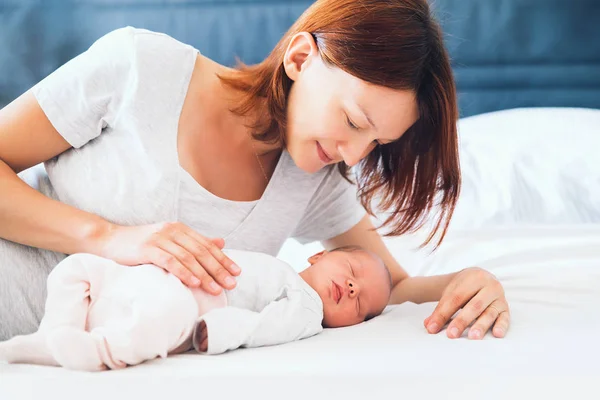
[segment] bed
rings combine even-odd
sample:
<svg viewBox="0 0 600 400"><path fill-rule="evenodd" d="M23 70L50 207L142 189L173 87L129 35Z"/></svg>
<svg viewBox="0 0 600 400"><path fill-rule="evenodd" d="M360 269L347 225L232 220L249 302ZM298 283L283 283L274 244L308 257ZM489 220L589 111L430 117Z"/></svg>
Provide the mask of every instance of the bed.
<svg viewBox="0 0 600 400"><path fill-rule="evenodd" d="M436 10L444 21L459 86L461 113L459 127L464 186L447 238L437 252L419 248L422 232L386 240L393 253L412 275L428 275L452 272L474 264L493 272L505 287L512 314L512 325L506 338L498 341L488 334L482 341L450 340L444 334L427 335L422 323L435 307L434 303L388 306L383 315L356 327L330 330L309 339L280 346L241 350L215 357L189 353L123 370L96 374L78 373L54 368L0 365L0 399L91 399L203 397L236 398L255 394L265 398L365 398L390 396L410 398L595 398L600 368L600 174L597 150L600 146L600 24L600 7L596 1L522 0L436 0ZM311 1L195 0L141 1L125 5L109 1L45 2L9 0L0 7L0 41L9 50L0 56L0 106L91 43L99 35L125 24L163 31L193 44L218 61L231 64L236 53L247 62L257 62ZM290 240L279 255L299 270L306 266L306 258L321 248L317 243L302 246ZM239 31L221 22L241 20Z"/></svg>
<svg viewBox="0 0 600 400"><path fill-rule="evenodd" d="M186 354L162 360L157 360L126 370L94 374L73 372L47 367L0 365L0 399L35 399L58 396L62 399L161 398L197 393L199 397L238 398L249 393L260 394L261 398L300 398L334 396L338 398L360 398L397 393L399 397L430 399L480 398L483 392L486 399L517 398L572 397L591 398L600 370L599 316L600 296L600 224L477 229L454 234L435 255L424 260L416 273L425 275L443 273L474 263L493 272L504 285L512 310L512 327L505 339L499 340L488 336L481 341L449 340L443 335L427 335L421 322L434 309L434 304L408 304L388 307L383 315L358 326L327 331L312 338L285 345L255 349L244 349L215 357Z"/></svg>

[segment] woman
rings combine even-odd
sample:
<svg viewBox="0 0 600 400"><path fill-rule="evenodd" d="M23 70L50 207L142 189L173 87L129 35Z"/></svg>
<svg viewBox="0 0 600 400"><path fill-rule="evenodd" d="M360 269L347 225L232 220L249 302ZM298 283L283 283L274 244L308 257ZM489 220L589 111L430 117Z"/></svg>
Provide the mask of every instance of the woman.
<svg viewBox="0 0 600 400"><path fill-rule="evenodd" d="M503 337L509 326L509 312L503 289L491 274L473 267L452 275L410 278L386 248L367 212L375 199L390 216L385 224L392 236L419 229L430 213L437 212L429 241L442 239L456 203L460 181L456 130L457 110L453 77L439 27L434 21L425 0L319 0L302 15L262 64L230 69L213 62L194 49L163 34L128 27L111 32L0 111L0 193L0 220L0 339L35 331L43 312L46 276L66 254L90 252L131 266L150 262L173 273L189 286L200 286L213 295L233 287L240 270L220 251L224 246L276 254L286 238L293 237L303 242L319 240L328 248L357 244L378 253L387 264L395 284L391 303L438 301L438 307L424 322L429 333L437 333L462 306L462 312L449 324L448 337L459 337L472 321L469 338L481 338L492 326L494 336ZM44 161L49 176L34 190L15 174ZM349 183L352 166L357 166L356 186Z"/></svg>

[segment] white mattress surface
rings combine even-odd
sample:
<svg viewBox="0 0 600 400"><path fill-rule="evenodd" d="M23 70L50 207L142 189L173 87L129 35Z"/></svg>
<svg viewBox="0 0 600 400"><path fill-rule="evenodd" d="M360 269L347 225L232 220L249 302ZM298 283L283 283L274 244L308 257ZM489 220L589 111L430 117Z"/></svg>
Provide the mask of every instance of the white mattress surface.
<svg viewBox="0 0 600 400"><path fill-rule="evenodd" d="M256 394L262 398L359 398L388 395L407 398L523 398L527 396L555 398L578 396L593 399L600 372L600 224L536 226L455 231L437 252L419 265L418 275L447 273L472 265L478 265L492 271L504 285L512 312L512 325L506 338L501 340L488 336L481 341L447 339L444 333L429 336L421 323L434 308L435 304L406 304L388 307L383 315L359 326L330 330L307 340L274 347L238 350L221 356L204 356L190 353L163 360L157 360L125 370L91 374L68 371L52 367L0 365L0 399L79 398L83 399L160 398L191 395L236 398Z"/></svg>

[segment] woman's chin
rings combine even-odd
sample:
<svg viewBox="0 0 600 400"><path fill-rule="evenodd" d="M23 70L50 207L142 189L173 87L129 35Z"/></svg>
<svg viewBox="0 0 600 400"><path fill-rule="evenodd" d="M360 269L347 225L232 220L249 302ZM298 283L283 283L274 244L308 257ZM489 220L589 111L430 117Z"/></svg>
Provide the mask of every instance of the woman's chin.
<svg viewBox="0 0 600 400"><path fill-rule="evenodd" d="M306 155L301 154L297 155L290 153L290 155L296 166L301 170L309 174L313 174L321 170L325 165L319 162L316 162Z"/></svg>

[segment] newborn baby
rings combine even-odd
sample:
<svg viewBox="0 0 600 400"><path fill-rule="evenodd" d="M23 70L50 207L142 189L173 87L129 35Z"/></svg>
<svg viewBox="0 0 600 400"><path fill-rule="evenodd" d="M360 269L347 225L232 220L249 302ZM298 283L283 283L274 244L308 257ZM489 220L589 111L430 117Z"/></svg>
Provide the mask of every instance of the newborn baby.
<svg viewBox="0 0 600 400"><path fill-rule="evenodd" d="M323 327L341 327L360 323L381 313L388 303L392 285L389 272L379 257L360 248L346 247L328 252L324 251L309 258L310 266L299 274L287 263L266 254L235 250L224 251L242 270L235 290L225 290L218 296L210 295L202 290L188 287L173 275L153 265L126 267L104 258L88 254L71 255L57 265L48 278L48 293L44 317L37 332L30 335L18 336L0 344L0 359L12 363L24 363L61 366L72 369L93 371L122 368L156 358L187 351L193 348L202 353L217 354L241 347L254 347L279 344L310 337L322 331Z"/></svg>

